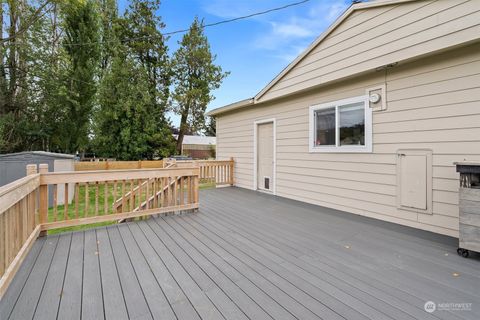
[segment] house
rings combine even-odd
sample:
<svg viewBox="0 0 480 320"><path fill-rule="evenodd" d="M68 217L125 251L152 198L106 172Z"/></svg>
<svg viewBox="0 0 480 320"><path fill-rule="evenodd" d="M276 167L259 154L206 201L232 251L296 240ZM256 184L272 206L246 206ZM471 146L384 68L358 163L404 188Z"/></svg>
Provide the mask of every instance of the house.
<svg viewBox="0 0 480 320"><path fill-rule="evenodd" d="M217 159L235 158L236 186L271 193L275 195L456 237L459 229L458 189L459 181L453 162L480 159L480 0L463 1L449 0L429 1L380 0L354 4L298 57L254 97L213 110L209 114L217 118Z"/></svg>
<svg viewBox="0 0 480 320"><path fill-rule="evenodd" d="M190 157L194 159L206 159L210 158L215 157L216 137L209 136L205 136L185 135L183 139L182 150L182 154ZM174 138L177 139L178 135L174 135Z"/></svg>

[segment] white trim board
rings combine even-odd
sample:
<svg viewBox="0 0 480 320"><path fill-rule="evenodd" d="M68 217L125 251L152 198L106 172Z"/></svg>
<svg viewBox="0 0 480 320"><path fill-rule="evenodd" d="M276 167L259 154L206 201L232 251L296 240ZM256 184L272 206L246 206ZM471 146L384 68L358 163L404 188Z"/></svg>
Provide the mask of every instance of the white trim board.
<svg viewBox="0 0 480 320"><path fill-rule="evenodd" d="M253 190L260 191L257 186L257 133L259 124L269 123L273 123L273 173L272 194L276 196L276 162L277 164L276 157L276 118L270 118L268 119L254 120L254 138L253 149L254 147L253 154Z"/></svg>

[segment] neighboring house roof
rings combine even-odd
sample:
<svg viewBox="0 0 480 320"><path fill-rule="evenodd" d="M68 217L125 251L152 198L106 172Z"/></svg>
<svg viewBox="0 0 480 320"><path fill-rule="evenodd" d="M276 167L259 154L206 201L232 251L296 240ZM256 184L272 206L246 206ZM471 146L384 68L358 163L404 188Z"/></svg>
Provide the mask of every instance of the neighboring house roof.
<svg viewBox="0 0 480 320"><path fill-rule="evenodd" d="M36 156L34 155L40 156L44 156L48 157L57 158L73 159L74 155L59 153L50 152L42 151L23 151L23 152L4 154L0 154L0 158L12 158L26 156Z"/></svg>
<svg viewBox="0 0 480 320"><path fill-rule="evenodd" d="M242 108L254 106L261 103L289 95L298 92L295 88L289 91L277 86L280 81L290 82L287 75L293 72L302 74L300 70L304 70L304 66L297 66L303 63L304 59L317 48L322 45L324 40L331 34L335 35L334 31L352 15L356 11L390 5L393 7L406 3L417 3L419 7L429 5L432 1L404 0L378 0L353 4L321 35L301 54L282 71L264 88L254 97L212 110L207 114L212 116ZM333 81L360 74L369 70L374 70L381 65L374 66L366 64L360 68L344 68L343 73L335 72L330 72L325 78L321 75L315 83L305 81L303 89L310 89L314 87L322 86ZM383 65L385 65L427 54L427 52L413 52L414 50L402 56L395 56L395 60L391 60ZM442 43L443 47L439 46L426 49L431 53L447 47L456 45L463 42L467 42L472 39L458 39L457 43ZM360 11L356 16L358 17L363 11ZM387 57L381 61L388 61ZM396 19L401 19L401 17L396 17ZM296 79L300 76L295 75ZM355 15L352 19L356 19ZM474 34L471 38L475 38Z"/></svg>
<svg viewBox="0 0 480 320"><path fill-rule="evenodd" d="M216 145L216 137L208 136L203 136L185 135L183 139L183 145ZM179 135L173 135L176 140L178 136Z"/></svg>

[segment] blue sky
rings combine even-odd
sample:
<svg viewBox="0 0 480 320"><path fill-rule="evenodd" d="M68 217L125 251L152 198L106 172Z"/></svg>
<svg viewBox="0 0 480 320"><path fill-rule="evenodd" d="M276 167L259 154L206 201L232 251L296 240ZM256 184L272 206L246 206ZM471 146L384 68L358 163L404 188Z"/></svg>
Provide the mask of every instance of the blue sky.
<svg viewBox="0 0 480 320"><path fill-rule="evenodd" d="M311 0L304 4L268 14L209 28L205 31L210 43L212 51L217 55L216 63L222 66L224 70L232 72L219 89L214 92L216 99L208 105L208 110L254 96L331 24L350 4L351 0ZM297 0L164 0L158 13L166 24L165 32L181 29L188 28L196 14L208 23L250 14L299 1ZM171 53L177 48L177 43L181 38L181 33L171 37L168 43ZM172 116L172 122L177 126L179 121L178 117Z"/></svg>

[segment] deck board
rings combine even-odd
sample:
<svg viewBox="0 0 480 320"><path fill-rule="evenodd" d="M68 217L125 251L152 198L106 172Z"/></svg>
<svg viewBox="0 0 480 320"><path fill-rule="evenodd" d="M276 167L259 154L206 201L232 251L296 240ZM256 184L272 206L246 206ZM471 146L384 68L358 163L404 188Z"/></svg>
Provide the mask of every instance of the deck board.
<svg viewBox="0 0 480 320"><path fill-rule="evenodd" d="M134 269L148 305L154 319L176 319L175 315L163 292L149 268L130 231L127 225L119 226L119 230L128 253Z"/></svg>
<svg viewBox="0 0 480 320"><path fill-rule="evenodd" d="M219 277L219 273L215 271L215 267L207 261L202 256L193 254L187 243L187 246L178 239L173 238L169 232L170 237L165 236L161 238L163 242L177 254L176 256L178 260L207 296L224 317L229 318L247 319L241 316L244 314L238 308L229 298L217 285L211 278L218 279ZM213 269L214 274L210 273L211 279L209 276L209 271L212 271ZM183 247L180 246L179 242L183 244Z"/></svg>
<svg viewBox="0 0 480 320"><path fill-rule="evenodd" d="M97 239L95 230L89 230L85 232L84 245L84 260L83 262L84 266L83 271L84 275L83 278L82 301L82 319L92 320L104 317L102 286L98 255L99 255L97 243Z"/></svg>
<svg viewBox="0 0 480 320"><path fill-rule="evenodd" d="M480 259L478 255L465 259L457 256L455 239L312 205L236 188L235 187L201 191L199 213L162 217L41 238L36 241L0 303L0 319L243 319L480 319ZM423 308L426 301L449 303L472 303L472 311L437 311L427 314Z"/></svg>
<svg viewBox="0 0 480 320"><path fill-rule="evenodd" d="M11 317L14 319L29 319L33 318L47 275L49 269L57 246L59 237L55 236L48 239L42 249L39 256L19 297L12 312Z"/></svg>
<svg viewBox="0 0 480 320"><path fill-rule="evenodd" d="M60 301L59 310L57 317L59 319L81 319L82 302L83 272L84 242L84 232L79 232L72 235L71 243L67 265L65 273L65 277ZM44 293L50 295L55 293L49 292Z"/></svg>
<svg viewBox="0 0 480 320"><path fill-rule="evenodd" d="M267 247L263 254L270 254L270 250L282 254L286 251L284 247L278 248L271 244L267 245L265 235L274 232L278 241L286 246L298 245L292 249L300 252L306 248L315 248L313 257L322 261L335 255L334 266L347 260L352 254L357 254L356 260L351 258L350 265L356 265L361 258L371 270L377 279L381 277L389 280L401 277L405 280L391 284L392 290L397 285L402 286L403 281L407 281L410 287L419 293L425 290L429 293L424 296L422 302L437 299L436 301L460 301L471 302L476 300L471 296L459 295L455 286L453 290L448 287L439 286L436 282L424 279L416 273L406 271L401 268L395 268L391 261L382 258L382 254L386 252L377 253L382 259L377 258L367 247L368 256L363 252L358 255L356 245L351 244L352 240L347 238L341 239L341 243L349 243L352 247L348 250L323 235L322 229L329 230L322 226L316 226L315 235L309 235L307 228L316 221L308 220L308 224L304 224L302 230L295 231L294 226L296 222L292 220L288 225L279 228L276 224L282 224L283 220L263 222L261 218L248 221L251 216L243 217L244 209L240 212L234 212L238 215L234 217L224 213L216 214L213 218L205 217L198 218L218 222L223 220L230 221L237 234L244 224L247 231L244 241L248 242L258 238L257 243ZM209 207L205 209L206 215L213 215L215 210ZM423 303L417 302L417 308L423 310ZM234 205L234 199L229 199L228 206ZM445 273L444 277L451 277L451 273ZM450 253L454 254L454 248L450 247ZM437 270L431 270L430 274L435 274ZM391 246L390 250L395 251L395 247ZM284 210L288 210L288 206L283 206ZM301 254L297 254L297 258L302 258ZM295 217L294 220L301 219L301 217ZM301 264L305 269L308 265ZM315 241L309 241L311 236ZM277 210L274 206L271 210ZM350 238L354 238L354 232ZM455 317L450 315L446 318ZM370 232L374 232L373 228Z"/></svg>
<svg viewBox="0 0 480 320"><path fill-rule="evenodd" d="M26 282L40 252L42 248L45 243L46 238L39 238L33 245L31 250L20 267L15 277L15 281L12 282L3 297L0 301L0 319L8 319L23 288Z"/></svg>
<svg viewBox="0 0 480 320"><path fill-rule="evenodd" d="M72 234L65 234L60 236L44 286L42 292L52 292L52 294L41 294L35 313L34 319L55 319L57 316L63 285L69 250L71 244Z"/></svg>
<svg viewBox="0 0 480 320"><path fill-rule="evenodd" d="M122 286L128 312L130 318L135 319L153 319L152 315L139 282L135 271L132 265L117 226L114 228L107 228L108 232L120 280Z"/></svg>
<svg viewBox="0 0 480 320"><path fill-rule="evenodd" d="M101 275L105 319L110 320L117 320L128 319L128 315L122 289L117 270L106 228L100 228L96 230L98 244L100 269Z"/></svg>

